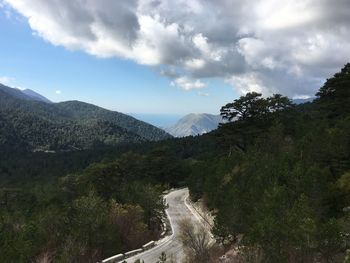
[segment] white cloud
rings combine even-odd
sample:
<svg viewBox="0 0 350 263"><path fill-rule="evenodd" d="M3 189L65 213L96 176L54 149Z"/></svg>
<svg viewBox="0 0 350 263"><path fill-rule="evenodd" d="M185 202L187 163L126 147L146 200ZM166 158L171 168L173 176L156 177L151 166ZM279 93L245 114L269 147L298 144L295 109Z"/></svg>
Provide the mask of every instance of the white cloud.
<svg viewBox="0 0 350 263"><path fill-rule="evenodd" d="M132 0L126 1L104 0L51 0L5 0L0 7L4 9L10 6L26 18L34 33L54 45L59 45L71 50L81 50L99 57L119 57L133 60L141 64L170 68L175 74L168 74L162 70L176 85L184 89L201 88L204 84L201 79L215 77L224 79L241 92L256 89L266 94L279 92L292 97L298 94L313 94L323 81L350 60L350 0L344 0L296 0L266 0L262 1L248 0L244 1L236 0Z"/></svg>
<svg viewBox="0 0 350 263"><path fill-rule="evenodd" d="M205 65L205 61L202 59L192 59L190 60L189 60L185 62L185 66L190 69L193 69L194 70L203 68Z"/></svg>
<svg viewBox="0 0 350 263"><path fill-rule="evenodd" d="M233 76L232 78L227 80L228 82L236 88L242 93L244 94L248 92L253 92L253 91L261 93L265 91L266 89L262 81L257 73L251 72L253 73L248 73L237 76Z"/></svg>
<svg viewBox="0 0 350 263"><path fill-rule="evenodd" d="M209 54L210 52L210 48L208 42L208 38L202 35L204 34L200 33L196 35L194 35L193 40L194 45L204 54Z"/></svg>
<svg viewBox="0 0 350 263"><path fill-rule="evenodd" d="M257 15L257 20L263 28L274 30L286 29L294 27L302 26L317 19L317 15L316 11L319 7L315 3L315 1L305 0L301 1L287 0L283 1L275 0L268 0L257 3L255 11Z"/></svg>
<svg viewBox="0 0 350 263"><path fill-rule="evenodd" d="M185 76L184 76L174 79L174 80L171 84L174 86L176 86L181 88L187 91L189 90L196 89L200 89L206 87L207 85L198 79L196 80L191 79Z"/></svg>
<svg viewBox="0 0 350 263"><path fill-rule="evenodd" d="M6 18L10 19L12 18L12 14L11 9L7 6L3 0L0 0L0 10L1 8L0 13L1 11L5 14Z"/></svg>
<svg viewBox="0 0 350 263"><path fill-rule="evenodd" d="M54 92L58 95L60 95L61 94L61 90L57 90Z"/></svg>
<svg viewBox="0 0 350 263"><path fill-rule="evenodd" d="M5 84L9 84L13 79L9 77L5 76L0 76L0 83Z"/></svg>

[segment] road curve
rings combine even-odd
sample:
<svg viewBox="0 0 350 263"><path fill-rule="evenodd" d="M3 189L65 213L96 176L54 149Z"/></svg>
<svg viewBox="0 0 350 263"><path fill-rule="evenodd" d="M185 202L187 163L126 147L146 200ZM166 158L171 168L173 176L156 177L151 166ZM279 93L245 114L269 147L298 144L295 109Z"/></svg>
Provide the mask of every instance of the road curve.
<svg viewBox="0 0 350 263"><path fill-rule="evenodd" d="M156 263L159 259L162 252L165 252L168 258L172 257L177 262L181 262L184 257L184 253L183 248L179 240L179 224L182 219L187 218L197 224L202 222L200 218L196 213L186 202L186 198L188 197L189 193L188 189L181 189L170 192L169 194L165 196L166 201L169 206L166 211L168 217L172 228L172 235L165 238L159 241L156 247L134 256L124 260L128 263L134 263L138 259L142 259L146 263Z"/></svg>

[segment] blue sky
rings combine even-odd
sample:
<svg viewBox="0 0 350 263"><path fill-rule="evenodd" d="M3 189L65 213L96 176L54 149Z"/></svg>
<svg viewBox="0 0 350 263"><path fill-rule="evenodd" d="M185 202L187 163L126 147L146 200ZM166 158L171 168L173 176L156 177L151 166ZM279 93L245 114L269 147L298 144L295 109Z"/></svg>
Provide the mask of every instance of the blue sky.
<svg viewBox="0 0 350 263"><path fill-rule="evenodd" d="M207 87L203 89L186 91L170 85L171 81L160 74L155 67L138 64L130 60L118 58L98 58L80 51L70 51L60 46L55 46L34 34L25 19L13 14L8 18L4 11L0 9L0 33L1 37L0 46L0 76L9 78L7 85L17 87L33 89L53 101L78 100L95 104L110 109L127 113L164 114L175 116L194 112L198 113L205 112L217 114L221 106L237 96L232 87L218 79L206 79ZM142 118L148 120L147 116L137 115Z"/></svg>

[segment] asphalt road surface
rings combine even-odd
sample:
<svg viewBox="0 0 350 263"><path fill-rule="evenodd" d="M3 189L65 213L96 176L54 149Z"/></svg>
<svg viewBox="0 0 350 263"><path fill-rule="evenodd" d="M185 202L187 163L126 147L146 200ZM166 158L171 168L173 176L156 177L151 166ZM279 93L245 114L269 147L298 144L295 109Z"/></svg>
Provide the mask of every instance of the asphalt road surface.
<svg viewBox="0 0 350 263"><path fill-rule="evenodd" d="M172 228L172 235L164 238L164 239L159 241L157 246L151 249L127 259L126 258L126 262L130 263L134 263L138 259L142 259L146 263L156 263L159 259L162 252L165 252L168 259L172 256L175 260L175 262L180 263L184 257L184 252L180 241L179 240L179 225L180 221L186 218L190 219L195 224L202 223L201 219L191 207L187 205L186 200L189 194L187 187L186 189L175 190L175 191L169 193L165 198L169 206L166 211Z"/></svg>

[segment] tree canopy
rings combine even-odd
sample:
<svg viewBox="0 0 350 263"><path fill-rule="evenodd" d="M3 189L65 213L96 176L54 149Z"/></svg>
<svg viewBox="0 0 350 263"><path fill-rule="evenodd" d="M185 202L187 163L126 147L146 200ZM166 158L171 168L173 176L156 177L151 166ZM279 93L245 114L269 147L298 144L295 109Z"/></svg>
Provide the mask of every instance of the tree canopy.
<svg viewBox="0 0 350 263"><path fill-rule="evenodd" d="M318 97L317 101L321 106L322 109L327 111L329 116L332 117L342 116L350 112L350 62L342 68L340 72L336 73L333 77L328 79L322 88L317 92L316 96Z"/></svg>
<svg viewBox="0 0 350 263"><path fill-rule="evenodd" d="M292 102L286 97L279 94L274 94L272 97L262 98L262 94L254 92L251 92L235 100L231 103L227 104L221 108L220 112L223 119L228 121L239 120L245 120L249 118L257 118L261 117L270 113L281 111L287 108L292 106Z"/></svg>

